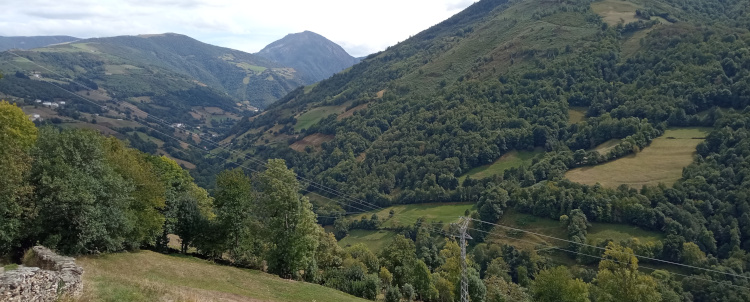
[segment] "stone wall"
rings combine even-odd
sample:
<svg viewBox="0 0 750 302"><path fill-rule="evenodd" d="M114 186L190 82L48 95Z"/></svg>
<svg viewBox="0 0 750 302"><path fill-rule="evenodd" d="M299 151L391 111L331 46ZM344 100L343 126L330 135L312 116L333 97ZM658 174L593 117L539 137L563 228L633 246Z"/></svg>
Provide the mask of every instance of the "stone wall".
<svg viewBox="0 0 750 302"><path fill-rule="evenodd" d="M24 259L25 266L17 269L0 274L0 301L28 301L32 302L43 301L55 301L64 296L76 298L82 293L82 279L83 269L75 264L74 258L61 256L42 246L36 246Z"/></svg>

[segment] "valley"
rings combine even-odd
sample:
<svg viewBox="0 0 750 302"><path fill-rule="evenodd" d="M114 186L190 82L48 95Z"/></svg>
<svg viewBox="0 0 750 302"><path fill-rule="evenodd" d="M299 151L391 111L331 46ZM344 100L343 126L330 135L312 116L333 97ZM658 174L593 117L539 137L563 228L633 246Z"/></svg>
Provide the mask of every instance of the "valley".
<svg viewBox="0 0 750 302"><path fill-rule="evenodd" d="M308 31L288 35L253 54L207 44L177 33L87 39L0 54L0 94L12 103L0 102L0 175L0 243L0 266L16 269L32 243L47 245L61 254L75 256L86 271L84 301L267 301L323 301L448 302L461 301L671 301L750 301L750 165L750 4L741 0L482 0L399 43L356 60L332 41Z"/></svg>

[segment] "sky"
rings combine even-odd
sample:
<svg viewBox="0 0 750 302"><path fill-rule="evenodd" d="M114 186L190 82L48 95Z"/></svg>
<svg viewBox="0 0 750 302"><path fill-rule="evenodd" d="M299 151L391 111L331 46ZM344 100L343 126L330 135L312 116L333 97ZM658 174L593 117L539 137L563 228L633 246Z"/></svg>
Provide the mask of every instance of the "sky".
<svg viewBox="0 0 750 302"><path fill-rule="evenodd" d="M384 49L408 38L450 17L472 4L476 0L384 0L372 1L350 0L135 0L0 0L0 36L68 35L81 38L104 37L122 35L155 34L169 32L184 34L208 43L253 53L288 34L308 30L320 34L337 43L355 57L364 56Z"/></svg>

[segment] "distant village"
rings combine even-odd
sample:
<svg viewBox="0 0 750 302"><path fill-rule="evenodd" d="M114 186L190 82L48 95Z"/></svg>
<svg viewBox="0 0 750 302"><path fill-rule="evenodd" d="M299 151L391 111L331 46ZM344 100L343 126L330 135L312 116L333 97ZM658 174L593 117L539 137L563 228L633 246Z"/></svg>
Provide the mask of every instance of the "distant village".
<svg viewBox="0 0 750 302"><path fill-rule="evenodd" d="M39 99L35 99L35 103L37 106L39 105L53 109L54 109L65 106L67 102L63 101L56 101L52 102L48 101L43 101ZM41 121L42 119L40 114L32 114L28 116L31 121Z"/></svg>

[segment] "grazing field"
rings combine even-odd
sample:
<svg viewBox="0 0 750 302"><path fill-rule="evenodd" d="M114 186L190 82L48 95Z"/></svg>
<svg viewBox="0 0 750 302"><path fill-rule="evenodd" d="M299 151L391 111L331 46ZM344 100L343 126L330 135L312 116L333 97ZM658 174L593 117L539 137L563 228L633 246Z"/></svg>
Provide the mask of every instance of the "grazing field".
<svg viewBox="0 0 750 302"><path fill-rule="evenodd" d="M313 284L282 279L262 272L219 265L203 260L191 257L178 255L169 256L149 251L112 254L79 258L76 262L84 268L84 293L78 301L290 301L366 301L332 289Z"/></svg>
<svg viewBox="0 0 750 302"><path fill-rule="evenodd" d="M329 106L319 107L311 110L297 117L297 122L295 126L295 130L300 131L308 128L321 120L331 114L337 114L341 113L345 111L346 107L344 104L340 106Z"/></svg>
<svg viewBox="0 0 750 302"><path fill-rule="evenodd" d="M383 220L382 227L389 228L401 225L413 225L419 218L423 217L430 221L440 221L448 223L458 221L459 217L464 216L467 210L471 210L475 205L471 203L431 203L429 204L413 204L392 206L381 210L377 212L378 217ZM364 214L354 215L350 216L358 219L365 214L368 218L375 212L369 212ZM394 210L394 216L389 218L389 211Z"/></svg>
<svg viewBox="0 0 750 302"><path fill-rule="evenodd" d="M375 253L377 253L390 243L397 235L395 232L386 230L379 230L375 231L365 230L351 230L349 234L338 242L339 246L344 248L361 243L365 244L369 249Z"/></svg>
<svg viewBox="0 0 750 302"><path fill-rule="evenodd" d="M546 218L542 218L527 214L519 213L511 209L506 212L498 223L500 225L523 230L557 238L567 239L567 232L566 228L562 226L558 220ZM604 223L592 222L588 230L588 234L587 239L600 239L602 240L611 239L618 242L633 238L637 238L641 243L658 241L664 238L663 234L657 232L647 231L634 226L624 224ZM503 227L495 227L492 231L492 235L488 236L489 241L510 244L520 248L531 249L535 249L542 245L553 246L558 246L562 247L567 246L566 242L528 233L517 231L513 231Z"/></svg>
<svg viewBox="0 0 750 302"><path fill-rule="evenodd" d="M635 16L636 10L640 8L639 6L631 2L615 0L605 0L592 3L591 7L594 12L602 16L603 20L610 25L616 25L620 23L626 24L632 22L638 21L638 18Z"/></svg>
<svg viewBox="0 0 750 302"><path fill-rule="evenodd" d="M702 142L710 130L706 128L681 128L668 130L660 137L653 140L651 144L640 152L616 160L592 167L584 167L571 170L564 175L570 180L584 184L593 185L598 183L606 187L615 188L623 184L636 188L640 188L644 185L656 185L660 183L671 185L682 177L682 169L692 163L697 145Z"/></svg>
<svg viewBox="0 0 750 302"><path fill-rule="evenodd" d="M593 223L589 229L587 239L600 239L602 240L611 239L617 242L624 241L634 237L639 239L643 243L660 241L664 239L664 235L660 233L644 230L632 225L601 223Z"/></svg>
<svg viewBox="0 0 750 302"><path fill-rule="evenodd" d="M587 107L570 107L569 110L569 123L571 124L575 124L585 120L585 116L587 111Z"/></svg>
<svg viewBox="0 0 750 302"><path fill-rule="evenodd" d="M462 182L468 176L477 179L485 178L494 175L502 175L506 169L519 167L525 163L530 163L533 158L538 155L544 152L536 150L538 151L512 151L507 153L492 164L476 167L460 177L458 181Z"/></svg>

